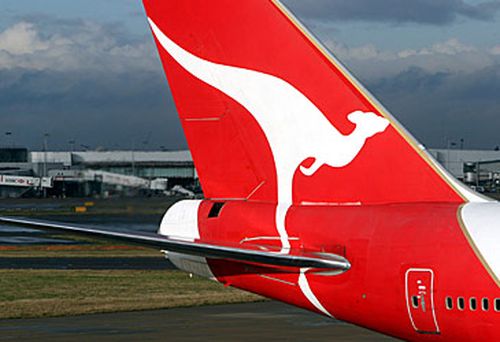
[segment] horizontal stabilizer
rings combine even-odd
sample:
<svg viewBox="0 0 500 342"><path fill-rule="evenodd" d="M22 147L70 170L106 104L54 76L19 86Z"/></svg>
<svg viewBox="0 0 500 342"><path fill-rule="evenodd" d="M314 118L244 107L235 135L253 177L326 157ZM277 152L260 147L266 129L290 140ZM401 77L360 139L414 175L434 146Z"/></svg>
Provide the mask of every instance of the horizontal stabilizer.
<svg viewBox="0 0 500 342"><path fill-rule="evenodd" d="M269 266L308 268L330 270L340 270L344 271L350 269L350 263L344 258L335 254L291 252L290 254L283 254L266 250L254 249L250 247L232 246L219 244L185 241L171 238L157 234L130 232L117 232L101 230L60 223L28 219L2 217L0 221L0 225L11 225L43 230L53 231L106 239L140 245L146 247L162 249L167 251L215 259L224 259L243 262L257 263Z"/></svg>

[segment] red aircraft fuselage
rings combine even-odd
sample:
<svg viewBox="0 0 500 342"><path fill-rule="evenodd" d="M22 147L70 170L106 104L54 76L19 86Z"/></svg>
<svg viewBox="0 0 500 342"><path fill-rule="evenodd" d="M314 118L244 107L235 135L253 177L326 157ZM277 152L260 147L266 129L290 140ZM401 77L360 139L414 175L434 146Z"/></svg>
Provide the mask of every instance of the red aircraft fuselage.
<svg viewBox="0 0 500 342"><path fill-rule="evenodd" d="M308 278L311 289L327 311L336 318L408 340L494 341L500 334L499 313L494 307L499 294L498 283L482 262L461 218L463 207L455 204L424 203L363 206L293 206L286 217L293 248L305 248L311 251L339 254L351 262L351 270L338 274L309 274ZM236 241L246 244L272 249L280 241L272 238L275 227L267 223L274 213L275 205L238 202L226 202L217 217L207 217L214 202L204 200L199 209L200 238L205 241ZM298 275L285 269L272 269L220 260L207 260L211 271L220 282L321 313L307 298L298 285ZM499 211L500 205L490 209ZM487 310L484 305L485 300L489 305ZM460 308L461 299L465 305Z"/></svg>

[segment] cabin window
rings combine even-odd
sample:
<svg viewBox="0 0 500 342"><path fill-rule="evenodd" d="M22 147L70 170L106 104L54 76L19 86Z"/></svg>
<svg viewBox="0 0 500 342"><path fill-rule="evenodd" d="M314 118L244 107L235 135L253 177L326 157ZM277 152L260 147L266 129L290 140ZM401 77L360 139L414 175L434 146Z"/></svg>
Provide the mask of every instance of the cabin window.
<svg viewBox="0 0 500 342"><path fill-rule="evenodd" d="M500 312L500 298L496 298L494 304L495 310L496 312Z"/></svg>
<svg viewBox="0 0 500 342"><path fill-rule="evenodd" d="M419 303L418 296L412 296L412 304L413 308L417 309L419 307Z"/></svg>
<svg viewBox="0 0 500 342"><path fill-rule="evenodd" d="M470 310L474 311L477 310L477 299L473 297L471 298L470 299L469 304Z"/></svg>
<svg viewBox="0 0 500 342"><path fill-rule="evenodd" d="M225 202L215 202L213 203L208 215L209 218L215 218L219 217L221 210L225 204Z"/></svg>
<svg viewBox="0 0 500 342"><path fill-rule="evenodd" d="M488 311L489 309L489 299L487 298L483 298L482 301L482 310L484 311Z"/></svg>
<svg viewBox="0 0 500 342"><path fill-rule="evenodd" d="M453 299L451 297L447 297L446 300L446 307L448 310L452 310L453 308Z"/></svg>
<svg viewBox="0 0 500 342"><path fill-rule="evenodd" d="M465 308L465 299L462 297L458 297L457 302L457 306L459 310L463 311Z"/></svg>

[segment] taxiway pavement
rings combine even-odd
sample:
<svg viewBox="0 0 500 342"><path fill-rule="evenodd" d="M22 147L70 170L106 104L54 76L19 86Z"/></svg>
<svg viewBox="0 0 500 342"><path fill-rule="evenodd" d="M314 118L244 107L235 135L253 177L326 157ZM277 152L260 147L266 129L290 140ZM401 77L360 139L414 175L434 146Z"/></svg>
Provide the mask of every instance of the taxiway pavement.
<svg viewBox="0 0 500 342"><path fill-rule="evenodd" d="M70 317L12 320L0 320L0 341L157 341L294 341L395 341L394 339L348 324L333 320L276 302L263 302L259 303L211 306L164 310L90 315Z"/></svg>

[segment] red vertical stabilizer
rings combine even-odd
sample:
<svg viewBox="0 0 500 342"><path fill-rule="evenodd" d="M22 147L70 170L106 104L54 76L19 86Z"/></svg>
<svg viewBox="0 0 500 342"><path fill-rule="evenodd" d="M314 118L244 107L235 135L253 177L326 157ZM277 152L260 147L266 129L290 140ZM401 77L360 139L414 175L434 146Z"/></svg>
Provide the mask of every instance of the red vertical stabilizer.
<svg viewBox="0 0 500 342"><path fill-rule="evenodd" d="M144 0L145 6L160 54L205 194L209 198L241 199L285 203L369 204L403 202L459 202L479 200L477 196L450 177L400 125L320 43L312 37L290 12L279 1L265 0L240 1L226 0L209 1L191 0L176 1Z"/></svg>

